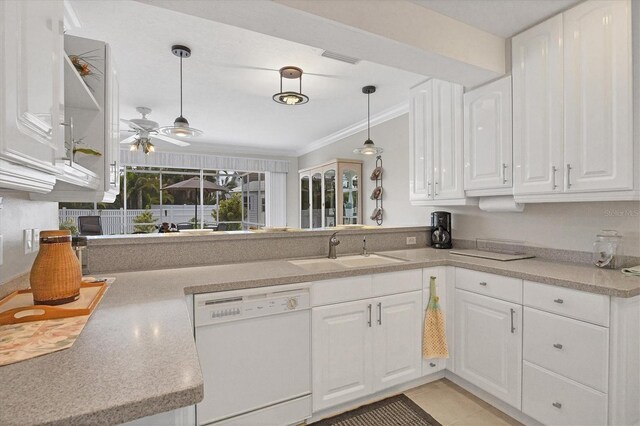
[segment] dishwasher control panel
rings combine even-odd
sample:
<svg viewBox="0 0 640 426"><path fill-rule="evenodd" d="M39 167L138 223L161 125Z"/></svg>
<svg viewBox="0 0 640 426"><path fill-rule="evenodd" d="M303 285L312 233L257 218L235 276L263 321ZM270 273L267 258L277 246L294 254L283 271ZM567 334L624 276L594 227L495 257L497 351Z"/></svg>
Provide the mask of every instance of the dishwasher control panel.
<svg viewBox="0 0 640 426"><path fill-rule="evenodd" d="M194 295L195 323L196 327L204 325L277 314L310 308L310 297L308 288L258 293L254 291L246 295L234 293L230 294L221 293L205 294Z"/></svg>

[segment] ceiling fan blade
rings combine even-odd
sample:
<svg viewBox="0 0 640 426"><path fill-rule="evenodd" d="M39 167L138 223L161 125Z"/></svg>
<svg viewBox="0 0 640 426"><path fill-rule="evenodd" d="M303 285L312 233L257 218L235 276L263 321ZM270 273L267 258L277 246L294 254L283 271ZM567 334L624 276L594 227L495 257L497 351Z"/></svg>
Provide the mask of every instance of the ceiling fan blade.
<svg viewBox="0 0 640 426"><path fill-rule="evenodd" d="M137 124L129 120L124 119L120 119L121 122L125 123L131 127L138 130L145 131L147 131L146 130Z"/></svg>
<svg viewBox="0 0 640 426"><path fill-rule="evenodd" d="M121 141L120 144L129 144L135 141L138 137L137 133Z"/></svg>
<svg viewBox="0 0 640 426"><path fill-rule="evenodd" d="M165 141L182 147L185 147L190 145L190 143L186 142L166 136L159 134L155 134L150 137Z"/></svg>

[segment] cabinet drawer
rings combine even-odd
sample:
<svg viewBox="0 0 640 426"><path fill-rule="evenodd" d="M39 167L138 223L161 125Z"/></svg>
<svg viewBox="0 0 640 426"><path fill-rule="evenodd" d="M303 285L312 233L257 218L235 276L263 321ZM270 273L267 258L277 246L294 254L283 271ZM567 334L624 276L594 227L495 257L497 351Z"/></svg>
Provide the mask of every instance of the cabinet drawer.
<svg viewBox="0 0 640 426"><path fill-rule="evenodd" d="M522 280L493 274L475 271L460 268L456 268L456 288L462 289L476 293L520 304L522 303Z"/></svg>
<svg viewBox="0 0 640 426"><path fill-rule="evenodd" d="M608 367L609 333L607 328L525 307L524 316L524 359L551 371L603 392L607 392L608 378Z"/></svg>
<svg viewBox="0 0 640 426"><path fill-rule="evenodd" d="M523 366L523 393L522 412L545 424L552 425L607 425L607 395L594 390L524 361Z"/></svg>
<svg viewBox="0 0 640 426"><path fill-rule="evenodd" d="M410 270L387 273L373 274L373 296L381 296L420 290L422 289L422 269L416 269L414 270Z"/></svg>
<svg viewBox="0 0 640 426"><path fill-rule="evenodd" d="M537 283L529 281L524 281L524 305L550 312L608 327L609 323L609 296L596 294L555 286Z"/></svg>
<svg viewBox="0 0 640 426"><path fill-rule="evenodd" d="M371 297L371 289L372 279L370 275L352 277L320 281L314 282L311 287L311 296L312 306L319 306L350 301L365 299Z"/></svg>

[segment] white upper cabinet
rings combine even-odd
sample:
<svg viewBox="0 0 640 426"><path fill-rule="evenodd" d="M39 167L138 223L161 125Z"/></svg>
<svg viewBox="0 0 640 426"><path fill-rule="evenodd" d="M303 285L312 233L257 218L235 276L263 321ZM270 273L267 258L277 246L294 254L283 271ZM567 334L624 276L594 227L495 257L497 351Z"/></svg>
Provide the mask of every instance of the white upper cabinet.
<svg viewBox="0 0 640 426"><path fill-rule="evenodd" d="M570 191L628 190L633 188L632 95L632 72L630 2L626 1L588 1L564 13L564 59L565 113L564 117L565 135L565 190Z"/></svg>
<svg viewBox="0 0 640 426"><path fill-rule="evenodd" d="M512 42L513 110L514 194L519 201L578 201L638 199L638 182L634 182L634 150L638 149L633 140L633 110L631 28L630 2L626 0L594 1L585 2L514 37Z"/></svg>
<svg viewBox="0 0 640 426"><path fill-rule="evenodd" d="M464 141L464 185L465 191L483 190L495 190L488 192L483 192L482 195L499 195L503 193L511 193L512 181L512 140L511 77L505 77L499 80L465 93L464 98L464 120L465 124Z"/></svg>
<svg viewBox="0 0 640 426"><path fill-rule="evenodd" d="M463 159L463 125L462 86L436 79L432 79L411 89L409 106L410 124L410 202L415 205L451 205L468 204L464 196L462 163Z"/></svg>
<svg viewBox="0 0 640 426"><path fill-rule="evenodd" d="M0 165L0 187L41 192L50 191L59 172L55 165L55 157L63 144L64 130L59 124L64 120L62 63L63 57L63 1L38 0L28 1L7 0L0 2L0 83Z"/></svg>
<svg viewBox="0 0 640 426"><path fill-rule="evenodd" d="M514 37L512 43L513 116L514 194L519 195L561 192L563 187L563 84L562 15L558 15Z"/></svg>

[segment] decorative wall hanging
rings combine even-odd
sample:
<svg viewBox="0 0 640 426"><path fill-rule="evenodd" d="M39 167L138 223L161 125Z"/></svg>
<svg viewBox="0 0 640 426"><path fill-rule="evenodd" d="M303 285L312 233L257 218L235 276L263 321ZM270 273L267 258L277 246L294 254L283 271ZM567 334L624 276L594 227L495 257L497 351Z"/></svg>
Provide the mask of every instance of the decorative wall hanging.
<svg viewBox="0 0 640 426"><path fill-rule="evenodd" d="M374 211L371 216L371 220L375 220L378 226L382 225L383 221L383 177L382 158L380 154L376 158L376 167L371 175L371 180L376 182L376 186L373 191L370 198L376 202L376 206Z"/></svg>

